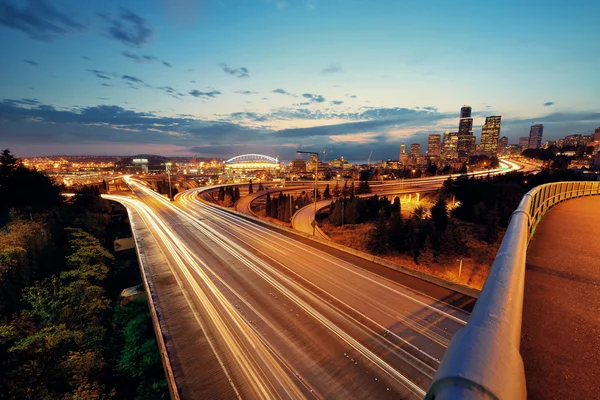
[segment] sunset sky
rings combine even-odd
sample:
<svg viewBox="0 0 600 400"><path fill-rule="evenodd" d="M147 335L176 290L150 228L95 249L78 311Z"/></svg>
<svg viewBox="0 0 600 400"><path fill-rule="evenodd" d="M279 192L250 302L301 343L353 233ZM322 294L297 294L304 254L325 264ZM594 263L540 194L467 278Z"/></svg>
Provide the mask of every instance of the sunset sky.
<svg viewBox="0 0 600 400"><path fill-rule="evenodd" d="M516 1L491 2L314 0L115 1L27 0L0 0L0 44L3 51L0 66L0 148L8 147L19 156L54 154L128 154L145 153L229 157L242 153L255 152L292 160L297 149L333 151L332 156L364 161L373 150L373 159L397 158L400 141L426 143L426 135L457 129L459 107L471 104L475 116L474 133L479 137L484 116L502 115L502 135L508 136L511 143L528 134L531 123L544 123L544 140L575 133L591 134L600 124L600 33L597 20L600 10L600 2Z"/></svg>

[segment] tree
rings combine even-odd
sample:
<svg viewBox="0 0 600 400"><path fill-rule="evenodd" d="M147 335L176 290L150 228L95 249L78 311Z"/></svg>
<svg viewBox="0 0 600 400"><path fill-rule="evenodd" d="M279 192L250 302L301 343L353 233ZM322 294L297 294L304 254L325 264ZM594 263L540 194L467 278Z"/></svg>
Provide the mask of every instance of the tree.
<svg viewBox="0 0 600 400"><path fill-rule="evenodd" d="M371 253L376 254L382 254L386 252L387 248L388 229L384 213L380 213L376 224L373 230L371 231L367 241L367 247Z"/></svg>
<svg viewBox="0 0 600 400"><path fill-rule="evenodd" d="M252 180L253 179L249 180L249 184L248 189L249 194L252 194L254 192L253 188L253 184Z"/></svg>
<svg viewBox="0 0 600 400"><path fill-rule="evenodd" d="M0 156L0 176L6 176L13 172L17 168L18 164L17 160L8 148L3 150Z"/></svg>
<svg viewBox="0 0 600 400"><path fill-rule="evenodd" d="M219 189L218 196L218 201L224 201L225 193L224 187L221 186Z"/></svg>
<svg viewBox="0 0 600 400"><path fill-rule="evenodd" d="M270 216L271 215L272 201L270 195L271 194L267 194L266 199L265 210L265 214L266 216Z"/></svg>
<svg viewBox="0 0 600 400"><path fill-rule="evenodd" d="M342 193L341 193L343 197L348 197L349 193L347 180L346 182L345 180L344 185L342 191Z"/></svg>
<svg viewBox="0 0 600 400"><path fill-rule="evenodd" d="M240 191L238 186L236 186L234 190L234 201L238 201L240 198Z"/></svg>
<svg viewBox="0 0 600 400"><path fill-rule="evenodd" d="M330 223L335 226L340 226L342 223L343 203L342 205L343 199L338 199L337 201L333 202L332 203L330 207L331 211L329 217Z"/></svg>
<svg viewBox="0 0 600 400"><path fill-rule="evenodd" d="M339 183L337 180L336 183L332 192L333 197L339 197L341 193L341 191L339 187Z"/></svg>
<svg viewBox="0 0 600 400"><path fill-rule="evenodd" d="M366 181L360 181L359 187L358 188L357 193L361 194L365 194L373 192L372 191L368 182L368 181L364 180Z"/></svg>
<svg viewBox="0 0 600 400"><path fill-rule="evenodd" d="M446 203L442 196L440 196L437 201L435 205L431 209L431 217L434 223L437 230L442 233L445 232L448 222L448 215L447 210Z"/></svg>
<svg viewBox="0 0 600 400"><path fill-rule="evenodd" d="M394 198L392 205L392 213L397 213L401 218L401 204L400 197L398 196Z"/></svg>
<svg viewBox="0 0 600 400"><path fill-rule="evenodd" d="M425 214L425 210L423 206L417 206L413 211L413 217L418 220L420 220L424 218Z"/></svg>
<svg viewBox="0 0 600 400"><path fill-rule="evenodd" d="M257 191L259 192L265 190L262 184L262 182L259 182L259 185Z"/></svg>
<svg viewBox="0 0 600 400"><path fill-rule="evenodd" d="M325 199L331 199L330 189L329 184L327 184L324 192L323 197Z"/></svg>
<svg viewBox="0 0 600 400"><path fill-rule="evenodd" d="M499 218L497 210L497 207L494 207L491 212L489 212L486 218L486 229L485 238L486 242L492 244L497 242L499 237Z"/></svg>

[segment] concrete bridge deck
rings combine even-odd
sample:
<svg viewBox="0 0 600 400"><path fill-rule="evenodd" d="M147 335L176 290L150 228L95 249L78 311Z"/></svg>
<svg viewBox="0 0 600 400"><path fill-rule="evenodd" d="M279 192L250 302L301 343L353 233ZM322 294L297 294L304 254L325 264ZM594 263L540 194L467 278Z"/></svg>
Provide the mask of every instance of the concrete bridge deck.
<svg viewBox="0 0 600 400"><path fill-rule="evenodd" d="M531 242L527 256L521 350L524 361L528 395L529 399L568 399L599 398L600 394L600 195L570 200L560 204L553 208L543 217Z"/></svg>

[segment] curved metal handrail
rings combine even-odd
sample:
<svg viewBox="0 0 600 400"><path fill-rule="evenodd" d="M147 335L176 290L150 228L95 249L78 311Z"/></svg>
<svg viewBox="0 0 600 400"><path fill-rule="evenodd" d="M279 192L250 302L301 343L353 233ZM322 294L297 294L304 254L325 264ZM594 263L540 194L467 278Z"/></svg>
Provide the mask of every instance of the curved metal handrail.
<svg viewBox="0 0 600 400"><path fill-rule="evenodd" d="M515 400L526 399L527 394L524 369L520 351L521 331L527 247L541 218L550 208L559 203L573 198L600 194L600 182L591 182L558 182L537 186L526 194L513 214L489 274L466 326L455 334L435 375L425 398L433 400L458 399L486 399Z"/></svg>

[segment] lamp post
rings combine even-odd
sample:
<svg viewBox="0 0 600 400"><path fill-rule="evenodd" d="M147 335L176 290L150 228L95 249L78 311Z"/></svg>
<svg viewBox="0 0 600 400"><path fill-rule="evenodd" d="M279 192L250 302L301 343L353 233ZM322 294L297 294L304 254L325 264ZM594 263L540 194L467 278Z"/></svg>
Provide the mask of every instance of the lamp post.
<svg viewBox="0 0 600 400"><path fill-rule="evenodd" d="M298 151L295 153L300 154L304 154L315 155L316 157L315 178L314 201L314 210L313 231L313 236L315 236L316 226L316 217L317 207L316 209L317 201L317 196L318 190L317 186L318 180L318 172L319 154L318 152Z"/></svg>
<svg viewBox="0 0 600 400"><path fill-rule="evenodd" d="M171 180L170 169L169 167L173 164L169 162L167 163L165 163L166 170L168 174L169 190L169 198L172 202L173 199L172 197Z"/></svg>

